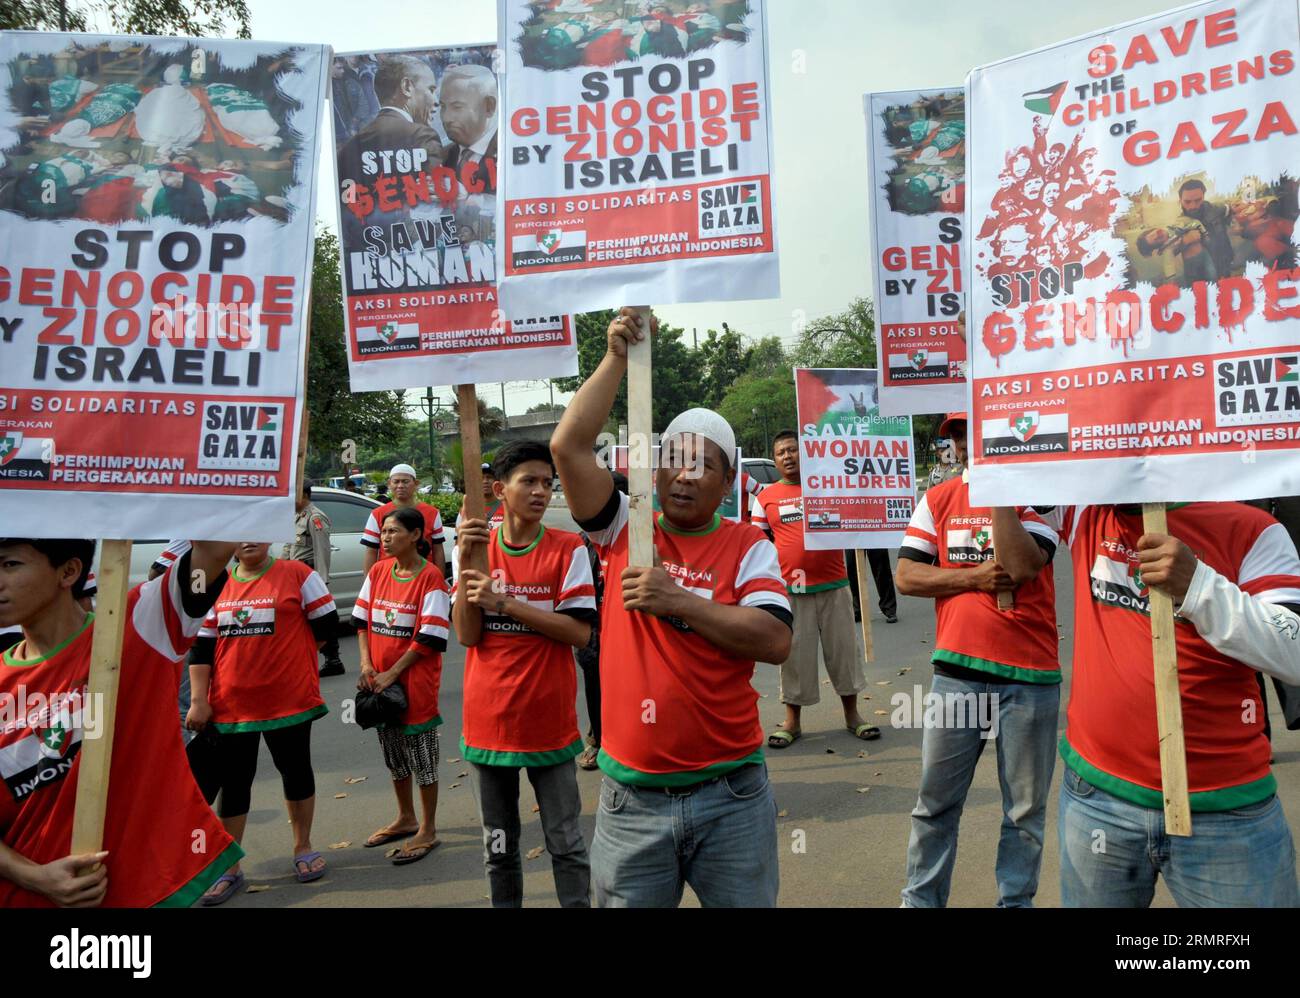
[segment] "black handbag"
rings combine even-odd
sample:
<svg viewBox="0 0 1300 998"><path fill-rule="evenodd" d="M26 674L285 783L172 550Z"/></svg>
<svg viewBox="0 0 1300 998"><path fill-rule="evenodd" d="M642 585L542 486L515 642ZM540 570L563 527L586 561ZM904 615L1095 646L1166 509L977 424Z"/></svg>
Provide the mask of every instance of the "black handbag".
<svg viewBox="0 0 1300 998"><path fill-rule="evenodd" d="M395 682L380 692L368 690L359 690L355 699L355 720L362 729L366 730L377 726L397 723L408 706L406 694L400 683Z"/></svg>

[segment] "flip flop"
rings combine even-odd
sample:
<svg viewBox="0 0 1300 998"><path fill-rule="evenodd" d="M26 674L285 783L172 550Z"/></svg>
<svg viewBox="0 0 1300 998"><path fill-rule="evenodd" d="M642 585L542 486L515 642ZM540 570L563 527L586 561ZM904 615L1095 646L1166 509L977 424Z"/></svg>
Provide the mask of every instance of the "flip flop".
<svg viewBox="0 0 1300 998"><path fill-rule="evenodd" d="M376 839L374 834L363 844L365 848L374 848L387 845L393 842L405 840L415 833L415 829L403 832L390 832Z"/></svg>
<svg viewBox="0 0 1300 998"><path fill-rule="evenodd" d="M405 847L391 851L389 857L394 866L408 865L423 859L434 849L441 844L441 840L436 840L431 844L417 846L408 851Z"/></svg>
<svg viewBox="0 0 1300 998"><path fill-rule="evenodd" d="M309 883L324 877L327 867L323 867L319 870L311 870L311 864L322 857L318 850L294 857L293 862L296 877L299 883ZM307 867L306 871L299 869L299 864L305 864Z"/></svg>
<svg viewBox="0 0 1300 998"><path fill-rule="evenodd" d="M224 884L229 885L219 893L214 895L204 894L200 899L200 905L205 907L216 906L224 903L228 900L243 887L246 881L244 874L242 872L235 874L224 874L216 880L213 886Z"/></svg>
<svg viewBox="0 0 1300 998"><path fill-rule="evenodd" d="M767 736L767 742L770 747L780 749L788 747L801 737L801 732L791 732L783 728L774 731Z"/></svg>
<svg viewBox="0 0 1300 998"><path fill-rule="evenodd" d="M863 740L873 740L881 737L881 731L879 727L866 722L862 722L855 727L848 727L846 724L846 730L853 734L857 738Z"/></svg>

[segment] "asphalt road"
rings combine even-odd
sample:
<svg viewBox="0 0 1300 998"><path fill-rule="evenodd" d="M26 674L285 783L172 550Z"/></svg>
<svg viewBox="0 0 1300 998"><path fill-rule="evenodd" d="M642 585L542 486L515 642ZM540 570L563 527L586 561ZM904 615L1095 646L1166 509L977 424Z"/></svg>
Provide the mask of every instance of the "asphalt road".
<svg viewBox="0 0 1300 998"><path fill-rule="evenodd" d="M897 906L904 881L906 847L919 776L921 730L889 727L890 696L930 685L934 622L931 602L900 596L900 622L889 626L872 607L875 660L869 664L862 713L885 730L881 740L860 743L844 730L837 697L824 683L822 703L804 711L804 737L789 749L766 752L780 812L780 904L788 906ZM318 793L313 843L330 863L327 877L311 885L297 885L291 871L291 842L278 776L263 746L244 843L249 884L267 889L234 897L225 907L487 906L474 786L459 749L464 651L453 642L444 658L440 705L443 718L438 832L443 844L420 863L396 868L383 858L384 849L362 849L364 838L394 816L394 798L375 734L340 721L340 704L353 693L357 674L356 640L341 643L348 674L321 683L331 713L315 723L313 750ZM997 896L993 872L1001 815L994 740L979 763L964 811L950 904L993 907ZM1300 732L1287 731L1272 696L1275 768L1284 805L1300 792ZM1054 907L1060 904L1056 811L1062 765L1058 759L1048 819L1038 905ZM548 856L524 860L527 906L556 906ZM759 664L754 679L765 727L781 721L777 667ZM521 773L522 848L525 853L544 844L530 785ZM579 771L584 831L590 844L601 773ZM1055 564L1059 620L1069 622L1072 596L1067 552ZM551 510L547 524L573 528L564 510ZM1067 666L1059 726L1064 727L1070 675ZM1062 662L1070 662L1071 638L1062 628ZM584 732L586 721L579 674L578 709ZM1155 904L1172 906L1168 892L1160 886ZM688 888L684 905L697 904Z"/></svg>

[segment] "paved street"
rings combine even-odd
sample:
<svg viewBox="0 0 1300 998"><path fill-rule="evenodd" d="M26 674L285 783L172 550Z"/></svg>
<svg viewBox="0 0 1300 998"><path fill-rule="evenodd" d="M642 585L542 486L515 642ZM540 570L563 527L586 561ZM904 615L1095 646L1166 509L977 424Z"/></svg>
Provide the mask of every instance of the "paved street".
<svg viewBox="0 0 1300 998"><path fill-rule="evenodd" d="M459 748L464 651L454 643L444 658L441 699L442 731L441 797L437 816L442 846L414 866L392 867L380 849L362 849L364 838L393 817L393 796L375 735L340 722L340 703L353 692L357 671L356 640L342 643L348 674L322 683L331 714L316 723L313 744L318 793L314 843L331 864L327 878L306 886L293 881L289 856L291 843L277 774L263 745L245 842L249 883L270 889L233 898L226 906L482 906L487 904L474 786ZM875 661L867 667L868 686L862 712L885 730L881 740L859 743L843 729L838 700L825 684L821 704L804 712L804 737L789 749L766 753L781 816L781 904L897 907L904 874L910 810L916 799L921 731L888 727L889 718L871 711L890 711L890 696L919 684L928 689L934 632L932 604L900 597L900 622L889 626L874 612ZM964 813L951 904L990 907L997 901L993 870L1001 815L994 742L979 763ZM1287 732L1271 695L1279 792L1293 812L1300 787L1300 732ZM1038 902L1043 906L1059 906L1056 804L1062 766L1058 759ZM524 861L527 905L556 905L547 855ZM755 677L764 725L769 729L782 718L776 666L759 665ZM543 845L530 785L522 779L523 852ZM601 774L580 772L585 834L590 842ZM1056 565L1059 619L1069 621L1068 553ZM563 511L551 511L546 522L571 527ZM1060 724L1063 729L1070 677L1067 667ZM1062 661L1070 662L1069 633L1062 635ZM1162 886L1155 904L1173 904ZM579 714L586 729L579 674ZM365 777L365 782L346 784L348 778ZM685 904L696 904L688 889ZM807 851L794 851L802 839Z"/></svg>

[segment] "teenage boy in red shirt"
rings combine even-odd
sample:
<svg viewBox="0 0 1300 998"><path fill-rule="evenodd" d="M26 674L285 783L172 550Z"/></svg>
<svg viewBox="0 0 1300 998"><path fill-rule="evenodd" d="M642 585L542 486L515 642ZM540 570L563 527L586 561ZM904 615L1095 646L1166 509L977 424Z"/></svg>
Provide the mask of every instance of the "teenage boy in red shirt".
<svg viewBox="0 0 1300 998"><path fill-rule="evenodd" d="M462 754L474 767L478 784L486 869L494 907L520 907L523 899L523 877L519 841L519 768L524 767L537 797L546 845L551 857L557 895L563 907L590 907L590 868L580 824L581 803L573 759L583 751L576 716L576 676L572 649L587 645L596 616L592 569L581 535L541 524L553 491L555 471L547 445L533 441L515 441L502 447L493 461L494 494L505 510L502 524L490 530L484 519L463 520L457 539L459 565L467 567L474 544L487 544L489 573L462 566L453 594L452 617L459 641L468 648L464 677Z"/></svg>

